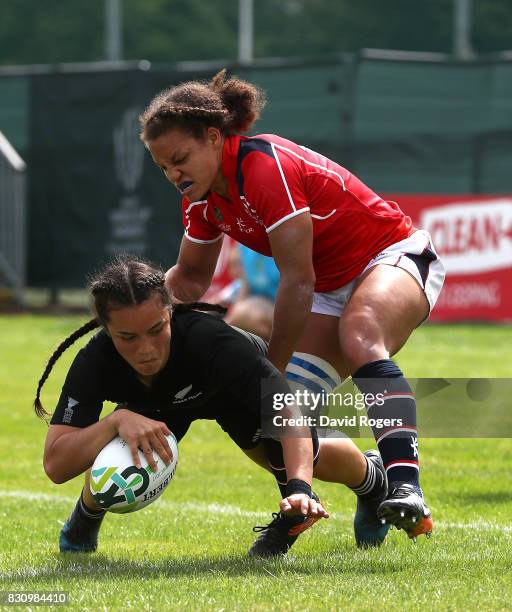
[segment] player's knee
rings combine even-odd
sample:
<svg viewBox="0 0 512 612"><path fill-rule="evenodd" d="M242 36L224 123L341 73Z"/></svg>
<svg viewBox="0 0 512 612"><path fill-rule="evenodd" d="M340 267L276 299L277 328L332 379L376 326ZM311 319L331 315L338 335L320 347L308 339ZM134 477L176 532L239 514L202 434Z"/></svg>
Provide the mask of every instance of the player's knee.
<svg viewBox="0 0 512 612"><path fill-rule="evenodd" d="M287 477L283 451L281 441L270 438L264 438L264 447L268 466L278 482L282 484L286 484ZM316 466L319 459L320 443L316 428L310 428L313 451L313 466Z"/></svg>
<svg viewBox="0 0 512 612"><path fill-rule="evenodd" d="M303 389L306 389L313 393L331 393L341 382L341 377L335 368L325 360L315 355L299 352L294 352L286 368L286 379L292 387L297 386Z"/></svg>
<svg viewBox="0 0 512 612"><path fill-rule="evenodd" d="M43 467L46 474L49 478L54 484L62 484L66 482L66 479L62 476L61 472L58 468L55 461L53 461L49 458L45 457L43 461Z"/></svg>
<svg viewBox="0 0 512 612"><path fill-rule="evenodd" d="M340 322L340 345L341 351L345 360L348 364L352 373L366 363L380 359L384 359L389 357L389 352L385 345L382 334L371 313L362 312L350 316Z"/></svg>
<svg viewBox="0 0 512 612"><path fill-rule="evenodd" d="M265 339L270 337L272 328L273 312L273 307L270 301L258 296L252 296L235 304L234 304L226 318L226 322L230 324L250 332L256 334Z"/></svg>

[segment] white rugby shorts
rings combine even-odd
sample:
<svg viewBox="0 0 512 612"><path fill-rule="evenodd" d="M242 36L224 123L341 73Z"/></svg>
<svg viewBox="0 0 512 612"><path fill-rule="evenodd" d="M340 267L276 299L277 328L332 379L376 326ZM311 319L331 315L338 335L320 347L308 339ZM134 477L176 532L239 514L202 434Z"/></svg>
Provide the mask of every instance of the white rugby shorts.
<svg viewBox="0 0 512 612"><path fill-rule="evenodd" d="M414 277L426 295L431 311L436 303L442 288L445 276L445 269L435 250L429 233L424 230L417 230L410 237L389 246L372 259L367 265L360 275L349 283L331 292L315 293L311 312L339 317L342 313L360 278L371 268L377 265L384 264L402 268Z"/></svg>

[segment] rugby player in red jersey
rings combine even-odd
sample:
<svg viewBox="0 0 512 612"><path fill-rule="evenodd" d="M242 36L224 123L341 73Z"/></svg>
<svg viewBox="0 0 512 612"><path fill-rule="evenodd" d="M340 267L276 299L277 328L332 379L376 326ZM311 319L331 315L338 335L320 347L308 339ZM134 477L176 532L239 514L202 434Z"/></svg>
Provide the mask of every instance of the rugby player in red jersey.
<svg viewBox="0 0 512 612"><path fill-rule="evenodd" d="M359 502L355 519L356 533L377 544L384 539L389 523L405 530L411 538L432 532L432 518L420 487L415 397L404 375L390 358L403 346L414 329L427 318L441 291L445 273L427 232L415 228L396 203L385 201L345 168L315 152L276 135L242 136L253 126L264 104L264 94L254 85L236 78L227 79L223 70L209 83L191 81L158 93L141 116L142 138L155 162L183 196L182 209L185 232L177 262L167 273L167 285L180 301L197 301L208 289L225 233L256 251L273 257L281 274L268 357L289 379L310 390L333 389L349 374L362 393L368 396L381 393L385 401L366 405L369 417L390 419L391 427L373 429L389 480L389 495L376 508ZM370 520L376 511L381 521Z"/></svg>

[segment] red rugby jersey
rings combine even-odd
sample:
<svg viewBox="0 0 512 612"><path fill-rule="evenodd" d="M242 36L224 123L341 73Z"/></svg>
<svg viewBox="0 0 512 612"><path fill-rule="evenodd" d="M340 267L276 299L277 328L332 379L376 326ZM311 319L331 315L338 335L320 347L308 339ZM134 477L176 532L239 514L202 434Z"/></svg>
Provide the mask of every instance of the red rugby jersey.
<svg viewBox="0 0 512 612"><path fill-rule="evenodd" d="M313 263L316 275L315 292L328 292L343 286L359 275L370 260L386 247L409 236L413 230L411 219L402 212L396 203L383 200L346 169L318 153L275 135L264 134L253 137L230 136L226 138L223 152L222 171L229 184L231 202L211 191L202 201L190 203L184 198L182 204L183 221L187 238L197 243L208 243L218 240L224 233L259 253L271 255L268 234L287 220L309 211L313 222Z"/></svg>

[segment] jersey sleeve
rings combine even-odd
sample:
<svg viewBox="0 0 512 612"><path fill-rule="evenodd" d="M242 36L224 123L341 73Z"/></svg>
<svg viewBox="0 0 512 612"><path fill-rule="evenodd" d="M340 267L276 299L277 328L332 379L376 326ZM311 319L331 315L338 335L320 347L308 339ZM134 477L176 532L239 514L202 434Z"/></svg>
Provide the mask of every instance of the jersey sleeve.
<svg viewBox="0 0 512 612"><path fill-rule="evenodd" d="M244 177L243 188L248 205L253 208L262 220L267 232L271 232L285 221L310 210L308 204L303 184L300 160L291 153L280 147L271 143L265 152L254 151L246 157L242 163L242 173Z"/></svg>
<svg viewBox="0 0 512 612"><path fill-rule="evenodd" d="M207 200L202 200L197 202L189 203L186 199L182 199L182 220L185 231L185 236L193 242L201 244L206 244L218 241L223 236L221 232L207 220L206 215Z"/></svg>
<svg viewBox="0 0 512 612"><path fill-rule="evenodd" d="M98 421L103 407L104 394L102 390L102 385L103 376L100 368L95 360L88 359L86 349L81 349L75 358L67 374L56 409L51 419L51 424L62 424L84 428Z"/></svg>

